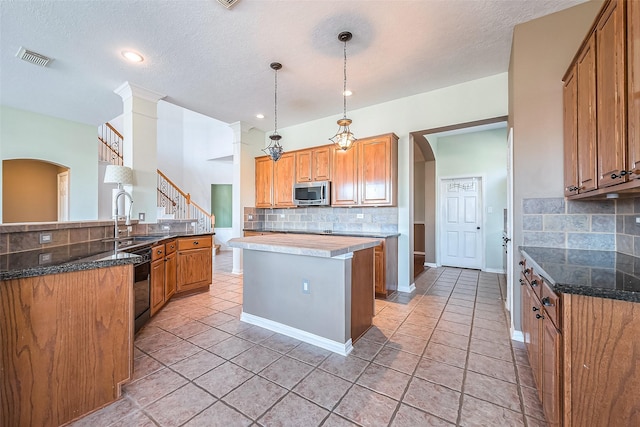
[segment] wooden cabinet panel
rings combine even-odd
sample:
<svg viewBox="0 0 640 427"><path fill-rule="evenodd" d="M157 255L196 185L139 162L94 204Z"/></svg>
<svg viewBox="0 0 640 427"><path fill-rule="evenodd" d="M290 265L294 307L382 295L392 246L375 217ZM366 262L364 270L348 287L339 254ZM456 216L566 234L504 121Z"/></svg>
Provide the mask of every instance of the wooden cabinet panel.
<svg viewBox="0 0 640 427"><path fill-rule="evenodd" d="M386 298L387 296L385 279L386 277L385 267L384 246L384 242L375 247L374 256L375 286L375 293L376 297Z"/></svg>
<svg viewBox="0 0 640 427"><path fill-rule="evenodd" d="M528 284L522 287L523 294L522 305L521 309L524 323L526 320L527 329L523 331L525 340L525 344L529 357L531 367L539 392L541 389L541 374L541 321L536 315L541 316L540 306L537 302L535 295Z"/></svg>
<svg viewBox="0 0 640 427"><path fill-rule="evenodd" d="M392 184L397 181L397 137L391 134L377 137L362 139L357 142L359 163L360 204L367 205L395 205L397 196Z"/></svg>
<svg viewBox="0 0 640 427"><path fill-rule="evenodd" d="M295 180L295 153L285 153L274 165L273 191L274 197L274 206L279 207L291 207L295 206L293 199L293 187Z"/></svg>
<svg viewBox="0 0 640 427"><path fill-rule="evenodd" d="M580 55L577 62L577 121L578 125L577 132L578 185L581 193L597 189L597 177L596 124L596 57L595 34L592 34Z"/></svg>
<svg viewBox="0 0 640 427"><path fill-rule="evenodd" d="M565 318L569 323L569 335L564 338L569 341L570 358L567 362L569 367L570 409L564 411L570 413L572 426L640 426L640 400L637 393L640 388L640 370L638 358L640 354L640 304L631 302L577 295L570 295L570 312Z"/></svg>
<svg viewBox="0 0 640 427"><path fill-rule="evenodd" d="M565 196L576 194L578 189L577 142L577 85L576 68L574 66L566 77L563 89L563 104L564 144L564 182L565 188L564 192Z"/></svg>
<svg viewBox="0 0 640 427"><path fill-rule="evenodd" d="M168 254L165 259L165 304L174 295L176 291L177 279L177 252L174 251Z"/></svg>
<svg viewBox="0 0 640 427"><path fill-rule="evenodd" d="M150 294L151 316L155 315L160 308L165 304L165 262L164 258L151 262Z"/></svg>
<svg viewBox="0 0 640 427"><path fill-rule="evenodd" d="M333 161L331 199L332 206L350 206L357 205L359 200L358 191L358 175L357 170L358 164L357 159L358 150L353 149L346 151L338 150L334 150L333 155Z"/></svg>
<svg viewBox="0 0 640 427"><path fill-rule="evenodd" d="M640 177L640 2L636 1L627 1L627 60L627 102L628 116L627 122L628 166L631 172L630 179L634 179Z"/></svg>
<svg viewBox="0 0 640 427"><path fill-rule="evenodd" d="M562 346L561 335L550 320L545 318L542 323L542 341L541 345L542 349L542 402L545 415L549 426L561 426L561 412L560 410L562 398L561 390L562 354Z"/></svg>
<svg viewBox="0 0 640 427"><path fill-rule="evenodd" d="M271 207L273 204L273 161L268 157L265 156L256 158L255 163L255 187L256 207Z"/></svg>
<svg viewBox="0 0 640 427"><path fill-rule="evenodd" d="M312 177L313 181L331 181L331 163L333 150L332 146L324 146L326 147L317 148L313 150L312 165Z"/></svg>
<svg viewBox="0 0 640 427"><path fill-rule="evenodd" d="M621 1L614 0L609 3L599 21L596 30L597 53L596 58L597 128L598 137L597 141L598 175L598 186L603 187L626 181L627 175L620 176L620 172L626 169L626 124L625 63L625 43L624 6Z"/></svg>
<svg viewBox="0 0 640 427"><path fill-rule="evenodd" d="M178 293L191 291L207 287L212 283L212 239L210 235L206 237L190 238L182 238L178 239L177 265L177 291Z"/></svg>
<svg viewBox="0 0 640 427"><path fill-rule="evenodd" d="M312 150L303 150L295 153L296 163L296 182L308 182L313 180L312 169Z"/></svg>

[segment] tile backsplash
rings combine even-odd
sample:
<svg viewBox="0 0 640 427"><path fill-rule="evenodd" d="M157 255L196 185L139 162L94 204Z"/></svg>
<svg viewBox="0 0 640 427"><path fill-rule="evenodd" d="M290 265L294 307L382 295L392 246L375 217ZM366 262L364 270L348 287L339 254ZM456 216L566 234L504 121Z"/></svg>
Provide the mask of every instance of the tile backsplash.
<svg viewBox="0 0 640 427"><path fill-rule="evenodd" d="M250 207L244 209L244 229L251 230L263 229L268 230L279 230L348 232L395 233L398 229L398 207L339 208L335 207L315 207L288 209L282 209L256 208Z"/></svg>
<svg viewBox="0 0 640 427"><path fill-rule="evenodd" d="M636 223L636 218L640 218L640 198L585 201L570 201L563 198L532 198L523 200L523 245L549 247L616 251L632 255L640 256L640 223Z"/></svg>

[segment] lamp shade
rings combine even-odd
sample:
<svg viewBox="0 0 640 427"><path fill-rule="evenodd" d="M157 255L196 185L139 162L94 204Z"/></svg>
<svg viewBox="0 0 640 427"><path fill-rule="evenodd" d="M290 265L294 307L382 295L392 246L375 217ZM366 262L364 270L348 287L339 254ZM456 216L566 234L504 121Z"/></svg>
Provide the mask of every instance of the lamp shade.
<svg viewBox="0 0 640 427"><path fill-rule="evenodd" d="M104 178L104 183L112 183L128 185L133 185L133 172L131 168L126 166L114 165L107 165Z"/></svg>

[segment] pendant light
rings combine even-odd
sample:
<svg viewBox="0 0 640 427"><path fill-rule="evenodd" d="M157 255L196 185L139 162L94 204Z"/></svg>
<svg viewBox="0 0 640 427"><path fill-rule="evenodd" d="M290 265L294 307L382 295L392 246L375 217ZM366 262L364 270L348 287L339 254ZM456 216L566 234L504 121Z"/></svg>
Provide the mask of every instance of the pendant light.
<svg viewBox="0 0 640 427"><path fill-rule="evenodd" d="M273 134L268 137L271 139L270 145L262 150L266 154L275 162L279 160L284 152L282 147L279 142L282 137L278 134L277 129L277 73L282 67L282 63L274 62L269 65L271 69L275 70L274 109L274 130Z"/></svg>
<svg viewBox="0 0 640 427"><path fill-rule="evenodd" d="M337 133L330 140L335 144L338 149L345 151L349 150L354 144L356 140L349 127L353 120L346 118L347 68L347 54L346 47L347 43L352 37L352 33L348 32L341 32L338 36L338 40L344 43L344 69L343 92L343 118L337 121L339 127Z"/></svg>

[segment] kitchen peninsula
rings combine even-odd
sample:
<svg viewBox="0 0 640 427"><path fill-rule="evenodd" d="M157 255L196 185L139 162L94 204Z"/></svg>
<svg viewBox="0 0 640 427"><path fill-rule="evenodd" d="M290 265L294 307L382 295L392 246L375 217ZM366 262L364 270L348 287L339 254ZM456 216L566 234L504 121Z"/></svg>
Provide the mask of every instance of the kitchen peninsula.
<svg viewBox="0 0 640 427"><path fill-rule="evenodd" d="M374 312L374 248L380 244L382 239L323 235L273 234L231 239L228 246L244 249L243 308L241 320L284 334L343 355L348 354L352 349L352 343L368 330L371 325Z"/></svg>

